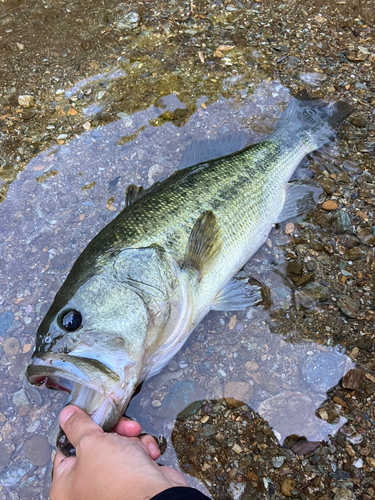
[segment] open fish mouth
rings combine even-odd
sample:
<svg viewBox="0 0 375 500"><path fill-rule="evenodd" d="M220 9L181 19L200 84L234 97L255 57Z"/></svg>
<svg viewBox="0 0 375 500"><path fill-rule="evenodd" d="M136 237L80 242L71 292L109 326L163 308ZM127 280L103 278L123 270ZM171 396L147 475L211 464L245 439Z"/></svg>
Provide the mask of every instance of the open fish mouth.
<svg viewBox="0 0 375 500"><path fill-rule="evenodd" d="M27 369L26 376L31 384L39 386L44 385L48 388L62 391L71 395L69 403L77 405L89 414L97 424L108 430L112 428L120 417L126 394L123 388L118 374L111 370L100 361L68 355L61 355L57 357L39 358L35 357Z"/></svg>

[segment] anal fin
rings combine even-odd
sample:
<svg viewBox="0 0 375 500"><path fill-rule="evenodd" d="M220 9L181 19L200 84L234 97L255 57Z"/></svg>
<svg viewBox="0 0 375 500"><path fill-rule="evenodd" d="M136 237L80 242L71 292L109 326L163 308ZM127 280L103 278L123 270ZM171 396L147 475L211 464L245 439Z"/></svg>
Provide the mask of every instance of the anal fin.
<svg viewBox="0 0 375 500"><path fill-rule="evenodd" d="M237 311L242 310L252 305L254 305L262 301L261 287L250 284L248 278L242 278L234 277L224 287L215 298L212 308L213 310L228 311Z"/></svg>
<svg viewBox="0 0 375 500"><path fill-rule="evenodd" d="M210 209L201 214L194 225L190 234L185 254L183 265L184 268L193 268L197 270L200 278L207 272L218 255L222 247L222 240L220 234L220 229L215 215Z"/></svg>
<svg viewBox="0 0 375 500"><path fill-rule="evenodd" d="M288 183L286 189L285 202L277 222L281 222L305 213L316 206L323 198L324 191L320 185L315 180L300 180L300 181Z"/></svg>

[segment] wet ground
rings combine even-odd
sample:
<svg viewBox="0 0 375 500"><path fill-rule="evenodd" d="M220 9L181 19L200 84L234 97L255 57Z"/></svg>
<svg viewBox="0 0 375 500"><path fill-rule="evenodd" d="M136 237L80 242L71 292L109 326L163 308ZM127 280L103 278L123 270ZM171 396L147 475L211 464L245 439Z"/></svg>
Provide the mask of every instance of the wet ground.
<svg viewBox="0 0 375 500"><path fill-rule="evenodd" d="M216 498L329 500L372 499L375 491L374 363L375 183L374 65L375 13L373 2L247 2L60 2L48 1L9 1L0 3L1 88L0 93L0 235L0 499L42 498L52 451L47 438L64 400L62 394L28 387L23 377L33 349L36 328L81 250L124 206L124 190L129 183L147 186L170 175L178 166L182 151L192 139L215 138L236 130L247 130L255 141L270 132L280 112L295 93L305 86L311 94L333 101L343 98L355 106L356 111L340 130L335 156L311 158L298 175L314 175L326 192L327 201L306 216L275 226L267 243L246 266L243 273L262 284L263 304L239 313L209 313L181 351L158 376L146 382L129 407L128 414L139 420L146 431L165 438L167 446L161 462L179 466L190 482Z"/></svg>

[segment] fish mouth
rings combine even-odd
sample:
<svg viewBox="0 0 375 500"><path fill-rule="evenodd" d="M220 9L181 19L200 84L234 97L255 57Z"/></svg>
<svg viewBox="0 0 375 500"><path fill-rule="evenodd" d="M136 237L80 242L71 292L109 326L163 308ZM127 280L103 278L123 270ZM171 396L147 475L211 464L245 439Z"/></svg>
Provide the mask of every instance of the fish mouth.
<svg viewBox="0 0 375 500"><path fill-rule="evenodd" d="M111 430L120 418L124 410L134 388L132 384L124 384L119 375L98 360L67 355L49 356L45 358L34 357L27 369L26 376L31 385L44 386L50 389L62 391L71 395L69 403L80 407L93 418L94 422L101 426L105 430Z"/></svg>

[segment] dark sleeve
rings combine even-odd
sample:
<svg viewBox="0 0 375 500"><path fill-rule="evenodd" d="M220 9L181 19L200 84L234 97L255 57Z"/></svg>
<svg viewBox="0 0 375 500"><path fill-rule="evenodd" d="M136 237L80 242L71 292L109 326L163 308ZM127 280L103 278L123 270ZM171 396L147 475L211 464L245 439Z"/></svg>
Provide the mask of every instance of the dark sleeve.
<svg viewBox="0 0 375 500"><path fill-rule="evenodd" d="M183 487L172 487L154 496L151 500L208 500L209 497L203 494L195 488Z"/></svg>

